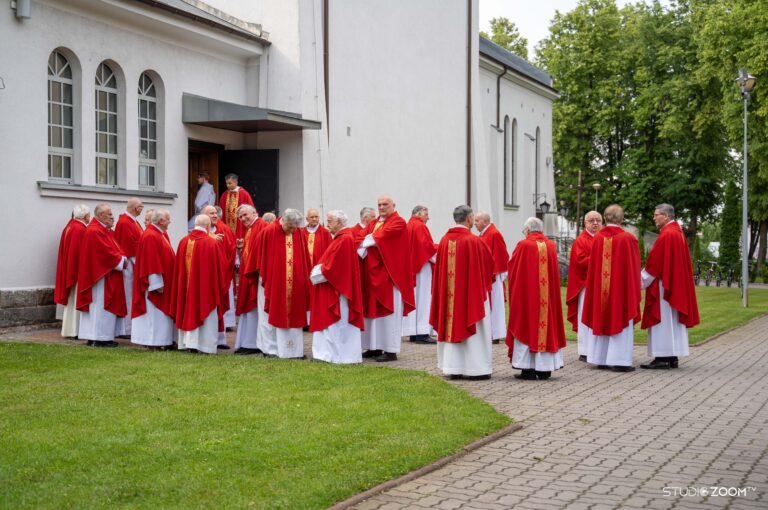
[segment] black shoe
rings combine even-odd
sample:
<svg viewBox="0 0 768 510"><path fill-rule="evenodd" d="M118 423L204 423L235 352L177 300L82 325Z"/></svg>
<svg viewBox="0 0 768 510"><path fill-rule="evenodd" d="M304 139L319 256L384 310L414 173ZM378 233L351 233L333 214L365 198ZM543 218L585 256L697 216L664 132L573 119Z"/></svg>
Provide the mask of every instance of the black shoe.
<svg viewBox="0 0 768 510"><path fill-rule="evenodd" d="M531 369L523 369L520 374L516 374L513 376L517 379L524 380L536 380L536 374L535 370Z"/></svg>
<svg viewBox="0 0 768 510"><path fill-rule="evenodd" d="M579 357L579 361L586 362L587 360L587 356L585 355L580 355Z"/></svg>
<svg viewBox="0 0 768 510"><path fill-rule="evenodd" d="M540 380L546 380L550 378L551 376L551 371L536 371L535 374L538 378Z"/></svg>
<svg viewBox="0 0 768 510"><path fill-rule="evenodd" d="M107 348L111 348L118 347L118 343L114 341L93 341L93 346L98 347Z"/></svg>
<svg viewBox="0 0 768 510"><path fill-rule="evenodd" d="M436 340L431 339L429 335L423 334L425 335L415 335L410 337L411 341L418 344L437 344Z"/></svg>
<svg viewBox="0 0 768 510"><path fill-rule="evenodd" d="M449 377L450 380L455 380L462 379L463 377L463 375L459 374L450 374Z"/></svg>
<svg viewBox="0 0 768 510"><path fill-rule="evenodd" d="M230 348L230 346L225 344L219 344L218 346L217 344L217 349L220 350L229 350Z"/></svg>
<svg viewBox="0 0 768 510"><path fill-rule="evenodd" d="M670 369L670 364L667 360L667 358L656 358L651 362L646 364L642 364L639 366L643 369Z"/></svg>
<svg viewBox="0 0 768 510"><path fill-rule="evenodd" d="M95 346L95 342L93 340L89 340L86 342L86 346Z"/></svg>
<svg viewBox="0 0 768 510"><path fill-rule="evenodd" d="M491 378L491 374L483 374L485 375L471 376L470 376L465 377L469 380L488 380Z"/></svg>
<svg viewBox="0 0 768 510"><path fill-rule="evenodd" d="M377 362L387 362L396 361L397 359L397 354L395 353L383 352L383 353L375 358L376 363Z"/></svg>
<svg viewBox="0 0 768 510"><path fill-rule="evenodd" d="M610 370L611 368L610 366L606 365L597 365L597 369L600 370Z"/></svg>
<svg viewBox="0 0 768 510"><path fill-rule="evenodd" d="M246 348L242 347L236 350L235 350L233 354L236 355L252 355L261 354L262 352L260 349L256 348Z"/></svg>
<svg viewBox="0 0 768 510"><path fill-rule="evenodd" d="M362 355L363 358L375 358L381 355L383 351L381 350L366 350Z"/></svg>
<svg viewBox="0 0 768 510"><path fill-rule="evenodd" d="M493 339L492 342L492 344L500 344L501 340L502 339Z"/></svg>
<svg viewBox="0 0 768 510"><path fill-rule="evenodd" d="M263 353L264 358L278 358L278 356L274 354L271 354Z"/></svg>
<svg viewBox="0 0 768 510"><path fill-rule="evenodd" d="M674 356L675 357L669 357L668 359L670 367L670 368L675 369L677 369L679 366L679 362L678 357Z"/></svg>
<svg viewBox="0 0 768 510"><path fill-rule="evenodd" d="M634 366L615 366L611 367L614 372L631 372L636 370Z"/></svg>

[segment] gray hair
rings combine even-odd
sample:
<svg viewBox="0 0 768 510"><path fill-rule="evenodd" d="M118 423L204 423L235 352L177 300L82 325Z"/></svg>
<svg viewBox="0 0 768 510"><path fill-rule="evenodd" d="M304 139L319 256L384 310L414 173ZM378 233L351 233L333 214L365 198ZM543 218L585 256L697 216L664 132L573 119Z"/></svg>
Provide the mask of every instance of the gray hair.
<svg viewBox="0 0 768 510"><path fill-rule="evenodd" d="M606 223L612 223L610 224L620 225L624 220L624 211L622 207L617 204L612 204L605 209L604 216Z"/></svg>
<svg viewBox="0 0 768 510"><path fill-rule="evenodd" d="M83 204L78 204L73 207L72 217L75 219L83 219L90 214L90 209L87 205Z"/></svg>
<svg viewBox="0 0 768 510"><path fill-rule="evenodd" d="M107 209L111 209L111 205L104 203L100 203L95 206L94 211L94 216L97 216Z"/></svg>
<svg viewBox="0 0 768 510"><path fill-rule="evenodd" d="M239 178L237 174L233 173L226 174L225 181L233 180L237 182L239 182Z"/></svg>
<svg viewBox="0 0 768 510"><path fill-rule="evenodd" d="M375 212L373 208L369 207L363 207L360 212L360 219L362 220L366 215L371 214L375 215Z"/></svg>
<svg viewBox="0 0 768 510"><path fill-rule="evenodd" d="M665 203L663 203L656 206L655 209L664 214L671 220L675 220L675 211L672 205Z"/></svg>
<svg viewBox="0 0 768 510"><path fill-rule="evenodd" d="M194 223L196 227L205 227L210 228L211 224L210 218L207 215L201 214L197 216L196 215ZM154 216L153 219L154 221Z"/></svg>
<svg viewBox="0 0 768 510"><path fill-rule="evenodd" d="M215 209L218 216L221 217L223 216L223 211L221 207L217 205L214 205Z"/></svg>
<svg viewBox="0 0 768 510"><path fill-rule="evenodd" d="M464 223L467 219L473 212L472 208L466 205L459 205L454 209L453 214L453 218L456 224Z"/></svg>
<svg viewBox="0 0 768 510"><path fill-rule="evenodd" d="M534 217L529 217L524 224L524 229L526 229L530 232L543 232L544 228L543 221L538 218Z"/></svg>
<svg viewBox="0 0 768 510"><path fill-rule="evenodd" d="M490 223L491 221L491 217L489 213L484 211L480 211L475 214L475 218L479 218Z"/></svg>
<svg viewBox="0 0 768 510"><path fill-rule="evenodd" d="M152 216L151 220L152 224L157 224L163 219L170 218L170 212L166 209L157 209L152 212Z"/></svg>
<svg viewBox="0 0 768 510"><path fill-rule="evenodd" d="M332 210L327 213L327 217L335 219L339 221L344 228L347 224L348 220L347 214L340 210Z"/></svg>
<svg viewBox="0 0 768 510"><path fill-rule="evenodd" d="M291 208L287 208L284 212L282 219L283 222L286 222L296 227L300 227L302 222L304 218L302 214L299 210Z"/></svg>
<svg viewBox="0 0 768 510"><path fill-rule="evenodd" d="M248 204L243 204L238 207L236 212L238 216L240 214L243 212L249 212L256 213L256 209L252 206Z"/></svg>
<svg viewBox="0 0 768 510"><path fill-rule="evenodd" d="M427 210L427 207L422 205L417 205L413 208L412 213L413 217L414 216L425 210Z"/></svg>

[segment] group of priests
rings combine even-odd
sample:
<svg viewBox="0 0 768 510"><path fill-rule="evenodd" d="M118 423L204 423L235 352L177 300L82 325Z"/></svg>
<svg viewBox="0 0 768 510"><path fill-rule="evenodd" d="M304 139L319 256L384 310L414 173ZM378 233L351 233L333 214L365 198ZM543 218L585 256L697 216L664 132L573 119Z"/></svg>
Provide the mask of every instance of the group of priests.
<svg viewBox="0 0 768 510"><path fill-rule="evenodd" d="M511 363L520 379L543 380L562 367L565 342L557 253L554 243L544 236L542 221L531 217L524 223L524 236L510 257L503 237L488 215L461 204L453 210L454 225L436 245L428 228L429 209L418 204L407 222L397 211L392 197L379 196L376 210L366 206L353 226L342 210L329 211L322 226L319 211L286 209L279 218L269 213L260 218L248 194L237 185L236 176L229 176L218 206L200 200L186 236L174 247L167 233L171 218L168 209L145 210L140 199L131 198L116 223L109 204L97 204L92 213L86 205L76 205L60 240L54 300L61 305L62 336L78 338L95 347L116 346L115 337L130 337L132 343L155 349L171 348L211 354L228 347L225 330L236 326L235 354L288 358L304 358L303 330L312 333L312 359L332 363L360 363L366 357L382 363L397 360L403 336L418 344L437 344L438 369L451 378L488 379L492 372L492 345L505 339ZM632 325L639 320L640 286L647 288L643 328L650 328L649 352L655 359L644 368L678 367L678 356L687 355L687 328L698 322L690 259L672 207L662 203L654 217L662 232L641 273L636 239L620 228L624 212L616 205L605 210L607 226L601 229L602 217L594 211L586 214L586 232L575 241L569 272L568 318L578 332L580 354L586 362L623 372L632 368Z"/></svg>

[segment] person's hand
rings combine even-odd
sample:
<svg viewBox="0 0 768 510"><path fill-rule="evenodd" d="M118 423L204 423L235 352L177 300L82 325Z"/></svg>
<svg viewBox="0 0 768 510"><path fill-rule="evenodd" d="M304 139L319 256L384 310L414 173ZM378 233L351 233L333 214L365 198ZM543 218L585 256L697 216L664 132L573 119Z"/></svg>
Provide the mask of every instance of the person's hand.
<svg viewBox="0 0 768 510"><path fill-rule="evenodd" d="M223 241L224 237L224 235L222 234L217 234L219 233L215 234L215 237L217 241Z"/></svg>
<svg viewBox="0 0 768 510"><path fill-rule="evenodd" d="M237 239L236 244L236 245L238 249L242 249L244 245L244 239Z"/></svg>

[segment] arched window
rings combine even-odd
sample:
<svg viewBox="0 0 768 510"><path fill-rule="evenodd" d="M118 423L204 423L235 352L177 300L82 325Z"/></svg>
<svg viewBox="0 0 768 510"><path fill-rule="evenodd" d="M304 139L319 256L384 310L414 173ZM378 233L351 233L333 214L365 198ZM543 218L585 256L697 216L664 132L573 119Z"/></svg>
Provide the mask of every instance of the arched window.
<svg viewBox="0 0 768 510"><path fill-rule="evenodd" d="M540 149L541 145L540 134L540 128L538 127L536 128L535 147L535 170L534 183L536 196L540 195Z"/></svg>
<svg viewBox="0 0 768 510"><path fill-rule="evenodd" d="M139 133L139 187L153 190L157 188L157 132L157 92L153 81L146 73L142 73L139 80L138 89L138 111Z"/></svg>
<svg viewBox="0 0 768 510"><path fill-rule="evenodd" d="M50 55L48 61L48 177L52 180L71 182L74 155L73 146L73 79L71 66L66 57L58 51L53 51Z"/></svg>
<svg viewBox="0 0 768 510"><path fill-rule="evenodd" d="M101 63L97 70L95 80L95 112L96 128L95 132L96 166L96 184L100 185L117 186L118 182L117 176L118 160L118 112L117 79L112 69L106 63Z"/></svg>

